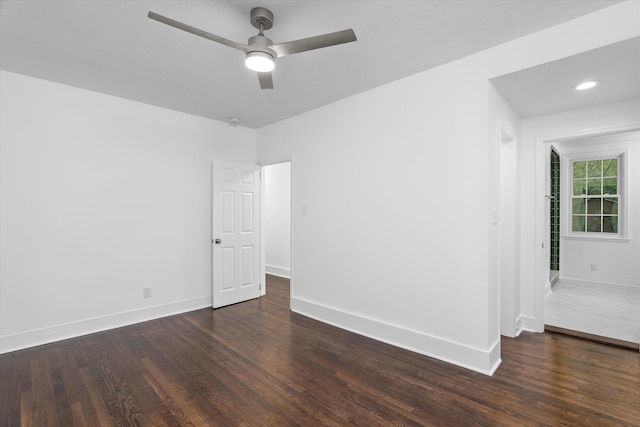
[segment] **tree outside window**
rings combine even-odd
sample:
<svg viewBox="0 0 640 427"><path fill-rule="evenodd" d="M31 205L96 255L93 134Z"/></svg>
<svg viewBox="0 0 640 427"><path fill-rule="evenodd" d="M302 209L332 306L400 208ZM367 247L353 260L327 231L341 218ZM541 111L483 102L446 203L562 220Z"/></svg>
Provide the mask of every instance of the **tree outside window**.
<svg viewBox="0 0 640 427"><path fill-rule="evenodd" d="M618 209L619 205L618 158L613 158L606 159L578 161L572 162L572 186L571 231L576 232L605 233L618 233Z"/></svg>

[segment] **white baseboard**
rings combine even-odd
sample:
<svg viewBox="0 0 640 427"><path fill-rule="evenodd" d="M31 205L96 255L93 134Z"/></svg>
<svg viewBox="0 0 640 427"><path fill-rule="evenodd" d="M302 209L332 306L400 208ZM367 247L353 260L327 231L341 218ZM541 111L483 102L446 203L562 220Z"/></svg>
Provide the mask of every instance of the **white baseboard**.
<svg viewBox="0 0 640 427"><path fill-rule="evenodd" d="M269 265L265 265L265 270L267 274L268 274L290 279L291 275L291 271L290 268L286 268Z"/></svg>
<svg viewBox="0 0 640 427"><path fill-rule="evenodd" d="M212 306L212 299L210 295L123 312L111 314L104 316L82 320L70 323L52 326L0 337L0 354L6 353L45 344L125 326L182 313Z"/></svg>
<svg viewBox="0 0 640 427"><path fill-rule="evenodd" d="M524 330L522 326L522 315L515 320L513 328L513 332L509 331L505 331L501 329L501 335L505 337L512 338L517 338L522 332Z"/></svg>
<svg viewBox="0 0 640 427"><path fill-rule="evenodd" d="M536 323L535 318L527 316L520 316L519 320L523 331L534 332L539 333L544 331L539 331Z"/></svg>
<svg viewBox="0 0 640 427"><path fill-rule="evenodd" d="M488 375L492 375L501 363L500 352L500 338L487 349L482 349L436 337L417 331L411 330L370 318L365 317L298 298L291 298L291 305L292 311L334 326L386 343Z"/></svg>
<svg viewBox="0 0 640 427"><path fill-rule="evenodd" d="M572 280L593 283L599 283L603 284L612 285L632 287L640 287L640 281L621 279L616 279L600 277L595 277L588 275L574 274L568 273L570 274L563 273L561 276L561 280Z"/></svg>
<svg viewBox="0 0 640 427"><path fill-rule="evenodd" d="M523 324L523 317L522 315L517 318L515 328L516 326L515 337L519 337L520 335L524 329Z"/></svg>

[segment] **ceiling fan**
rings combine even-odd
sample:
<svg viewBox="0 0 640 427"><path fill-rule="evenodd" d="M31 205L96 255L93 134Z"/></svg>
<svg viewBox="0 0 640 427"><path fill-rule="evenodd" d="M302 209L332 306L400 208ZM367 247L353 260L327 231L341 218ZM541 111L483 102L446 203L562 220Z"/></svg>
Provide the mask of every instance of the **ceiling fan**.
<svg viewBox="0 0 640 427"><path fill-rule="evenodd" d="M249 38L247 44L238 43L169 18L150 11L147 17L182 30L242 51L246 54L245 64L248 68L257 72L261 89L273 89L273 80L271 72L275 66L275 60L280 57L345 43L357 41L354 31L350 29L283 43L275 44L262 33L266 30L271 29L273 25L273 14L270 10L263 7L254 7L250 13L250 23L259 30L258 35Z"/></svg>

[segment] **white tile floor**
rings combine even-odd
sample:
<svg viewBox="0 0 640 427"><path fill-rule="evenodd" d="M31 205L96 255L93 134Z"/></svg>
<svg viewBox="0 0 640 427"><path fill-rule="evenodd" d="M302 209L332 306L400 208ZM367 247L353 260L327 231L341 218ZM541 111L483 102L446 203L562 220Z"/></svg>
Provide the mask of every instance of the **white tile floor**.
<svg viewBox="0 0 640 427"><path fill-rule="evenodd" d="M563 328L640 344L640 288L602 284L561 279L554 287L544 306L544 314L545 324Z"/></svg>

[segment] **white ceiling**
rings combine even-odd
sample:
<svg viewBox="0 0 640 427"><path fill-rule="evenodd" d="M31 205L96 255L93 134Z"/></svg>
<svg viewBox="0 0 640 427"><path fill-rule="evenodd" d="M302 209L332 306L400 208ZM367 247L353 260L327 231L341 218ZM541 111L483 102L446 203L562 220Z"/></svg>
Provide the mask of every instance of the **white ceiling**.
<svg viewBox="0 0 640 427"><path fill-rule="evenodd" d="M234 116L241 117L240 125L258 128L355 94L614 4L618 0L466 0L462 1L364 0L343 1L149 0L0 0L0 68L11 71L222 121ZM255 74L244 67L241 52L146 18L149 10L241 43L257 32L249 23L249 11L256 6L268 7L275 14L274 27L265 34L276 43L352 28L358 37L357 42L285 57L278 60L274 74L275 90L260 90Z"/></svg>
<svg viewBox="0 0 640 427"><path fill-rule="evenodd" d="M640 38L634 38L580 54L572 56L493 79L492 83L514 110L522 118L526 118L640 98ZM578 84L590 80L599 81L599 85L587 91L577 91L573 88Z"/></svg>

